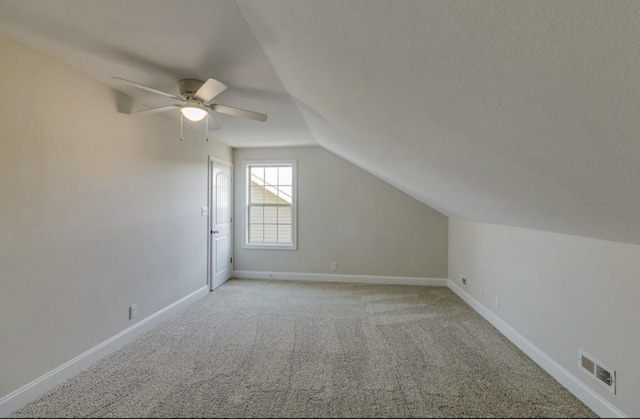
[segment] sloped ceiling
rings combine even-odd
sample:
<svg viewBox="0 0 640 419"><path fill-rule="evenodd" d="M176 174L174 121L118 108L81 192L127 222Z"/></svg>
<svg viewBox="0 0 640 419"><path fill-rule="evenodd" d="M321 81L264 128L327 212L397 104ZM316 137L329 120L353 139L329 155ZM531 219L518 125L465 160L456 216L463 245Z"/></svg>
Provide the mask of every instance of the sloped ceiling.
<svg viewBox="0 0 640 419"><path fill-rule="evenodd" d="M309 144L316 142L447 215L482 221L640 244L640 2L604 1L380 1L376 0L216 1L37 1L18 0L0 2L0 31L50 54L127 94L141 94L114 84L108 77L118 75L169 91L181 77L214 77L232 87L220 96L220 102L268 113L267 124L221 117L217 138L235 147Z"/></svg>
<svg viewBox="0 0 640 419"><path fill-rule="evenodd" d="M360 0L338 1L239 1L244 15L287 90L298 102L308 124L319 144L370 171L445 214L476 220L640 244L640 2L593 1L380 1Z"/></svg>

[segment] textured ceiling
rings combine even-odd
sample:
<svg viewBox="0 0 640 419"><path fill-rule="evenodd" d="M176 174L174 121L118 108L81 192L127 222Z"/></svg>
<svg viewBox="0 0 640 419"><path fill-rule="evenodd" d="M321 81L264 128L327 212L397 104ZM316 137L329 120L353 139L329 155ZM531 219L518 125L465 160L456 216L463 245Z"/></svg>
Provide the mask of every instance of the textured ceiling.
<svg viewBox="0 0 640 419"><path fill-rule="evenodd" d="M317 142L444 213L468 219L640 244L640 2L593 1L352 1L239 1L241 10L290 95L304 105L300 108Z"/></svg>
<svg viewBox="0 0 640 419"><path fill-rule="evenodd" d="M152 105L153 98L114 84L108 77L117 75L166 90L175 89L174 80L183 77L215 77L231 87L220 96L220 102L266 113L271 118L264 124L221 116L217 137L235 147L318 143L447 215L475 220L640 244L640 2L614 1L380 1L376 0L276 1L59 1L0 1L0 31L66 62L97 79Z"/></svg>

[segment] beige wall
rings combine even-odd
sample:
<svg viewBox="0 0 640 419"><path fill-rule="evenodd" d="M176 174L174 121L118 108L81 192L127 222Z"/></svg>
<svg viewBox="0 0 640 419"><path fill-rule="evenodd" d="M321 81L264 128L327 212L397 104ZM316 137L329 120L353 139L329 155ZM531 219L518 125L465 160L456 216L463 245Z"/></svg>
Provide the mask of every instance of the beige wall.
<svg viewBox="0 0 640 419"><path fill-rule="evenodd" d="M128 306L138 304L138 322L206 284L207 221L200 214L200 207L207 205L207 155L231 162L232 150L212 140L206 143L194 133L183 142L179 142L179 122L161 115L133 116L116 113L116 95L114 91L37 52L0 36L0 89L3 99L0 103L0 398L57 367L135 323L128 319Z"/></svg>
<svg viewBox="0 0 640 419"><path fill-rule="evenodd" d="M637 360L640 343L638 328L640 292L640 246L512 227L478 223L451 218L449 244L450 278L457 282L460 275L467 277L467 292L586 385L631 418L640 416L640 365ZM583 350L617 372L617 394L614 395L578 368L578 349ZM494 297L500 298L500 311L495 310ZM481 297L480 286L484 291Z"/></svg>
<svg viewBox="0 0 640 419"><path fill-rule="evenodd" d="M291 148L270 148L236 149L234 153L235 180L235 227L234 270L242 271L316 273L333 273L329 266L332 261L338 262L338 270L334 273L343 274L442 278L447 278L447 217L403 193L341 158L319 147L295 147ZM244 181L243 160L295 159L297 163L298 187L298 221L297 250L269 250L243 249L244 225Z"/></svg>

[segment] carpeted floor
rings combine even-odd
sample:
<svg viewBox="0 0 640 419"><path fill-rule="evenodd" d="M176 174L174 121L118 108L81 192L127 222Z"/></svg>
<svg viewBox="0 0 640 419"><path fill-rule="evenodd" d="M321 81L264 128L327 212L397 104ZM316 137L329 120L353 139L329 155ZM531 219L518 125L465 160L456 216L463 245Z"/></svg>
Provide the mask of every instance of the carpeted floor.
<svg viewBox="0 0 640 419"><path fill-rule="evenodd" d="M14 417L547 417L597 417L592 412L512 344L447 288L316 283L284 281L230 280L220 288L110 356L15 413Z"/></svg>

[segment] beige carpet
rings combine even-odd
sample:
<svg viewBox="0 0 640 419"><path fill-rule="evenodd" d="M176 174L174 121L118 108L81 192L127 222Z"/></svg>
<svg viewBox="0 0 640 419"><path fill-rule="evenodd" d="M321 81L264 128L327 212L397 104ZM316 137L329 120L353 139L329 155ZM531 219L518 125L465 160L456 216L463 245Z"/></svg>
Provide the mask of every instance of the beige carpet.
<svg viewBox="0 0 640 419"><path fill-rule="evenodd" d="M593 413L446 288L315 283L283 281L231 280L204 298L112 355L15 413L15 417L410 417L596 417Z"/></svg>

